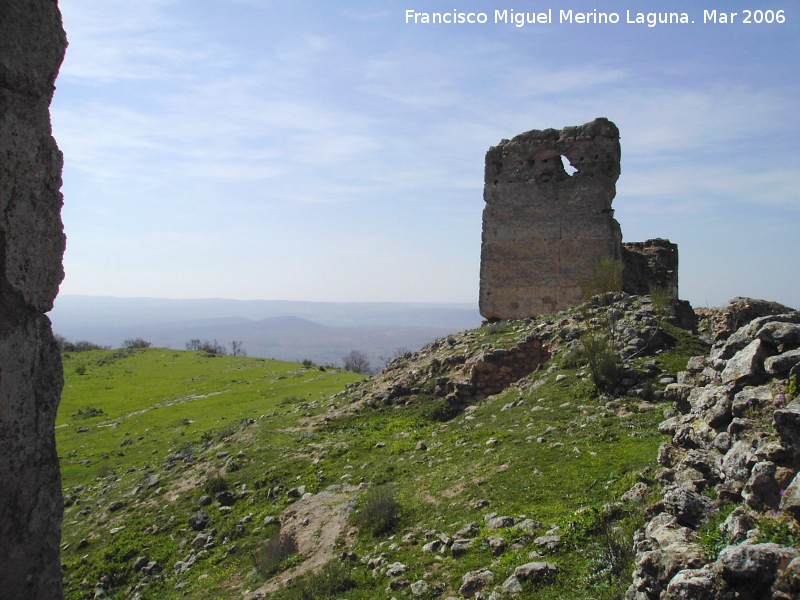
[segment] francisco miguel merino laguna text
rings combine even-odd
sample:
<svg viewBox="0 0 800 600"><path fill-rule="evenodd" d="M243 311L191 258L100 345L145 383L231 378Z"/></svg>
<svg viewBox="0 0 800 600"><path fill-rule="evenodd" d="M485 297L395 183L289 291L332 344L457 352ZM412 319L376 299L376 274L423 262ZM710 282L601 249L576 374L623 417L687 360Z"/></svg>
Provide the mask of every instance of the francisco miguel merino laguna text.
<svg viewBox="0 0 800 600"><path fill-rule="evenodd" d="M691 22L687 12L639 12L626 10L624 22L619 12L603 12L596 9L586 12L560 9L558 13L558 23L565 24L620 24L618 23L645 25L649 27L666 24L687 24ZM437 25L486 24L490 22L489 14L485 12L465 12L454 9L448 12L421 12L411 9L405 9L405 24ZM551 24L555 22L553 9L536 12L524 12L511 9L498 9L493 12L492 24L512 24L519 28L536 24Z"/></svg>

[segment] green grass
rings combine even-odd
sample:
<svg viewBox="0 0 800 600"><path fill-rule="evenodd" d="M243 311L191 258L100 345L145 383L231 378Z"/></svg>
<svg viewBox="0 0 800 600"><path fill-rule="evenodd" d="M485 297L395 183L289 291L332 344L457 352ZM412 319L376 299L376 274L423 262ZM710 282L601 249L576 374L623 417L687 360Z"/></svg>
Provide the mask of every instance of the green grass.
<svg viewBox="0 0 800 600"><path fill-rule="evenodd" d="M197 510L196 499L207 491L206 480L228 470L226 484L240 492L243 484L253 497L237 503L227 515L212 507L208 510L219 531L217 539L230 538L227 548L242 543L237 521L251 512L255 515L279 514L280 507L261 500L259 492L273 481L295 482L302 472L313 483L309 460L294 451L303 428L299 419L325 410L329 396L361 377L343 371L308 369L299 364L240 357L207 357L199 353L157 349L126 351L96 351L64 355L65 386L57 421L57 442L66 501L62 561L66 564L65 585L67 598L93 597L95 583L104 575L113 579L112 597L125 597L125 587L141 577L131 573L130 565L139 556L149 556L167 573L187 552L181 541L191 541L187 525L188 517ZM222 586L234 571L235 579L252 568L246 550L255 545L255 539L246 539L240 555L229 555L221 545L209 552L201 568ZM152 597L168 598L173 585L157 581L149 586ZM196 597L215 597L200 586ZM217 453L228 451L233 459L217 458ZM124 506L111 512L112 502L123 502ZM121 525L124 529L112 534L112 530ZM153 476L159 479L149 488Z"/></svg>
<svg viewBox="0 0 800 600"><path fill-rule="evenodd" d="M108 598L127 598L138 584L142 598L238 598L263 583L251 557L278 528L262 525L265 516L278 516L291 503L286 490L304 485L311 494L341 483L393 491L392 528L357 528L353 545L341 548L358 558L343 571L327 570L315 581L301 581L275 598L304 598L315 585L331 589L332 597L363 600L385 597L391 577L373 573L360 559L385 553L387 562L403 562L409 583L423 578L431 585L430 599L455 595L466 571L490 567L499 586L536 548L530 535L517 527L490 531L484 518L489 512L539 521L536 537L557 526L561 529L562 545L543 554L560 568L555 578L527 588L527 598L584 600L620 598L629 583L632 566L624 545L641 521L642 506L619 505L620 496L639 480L653 481L663 406L641 412L636 398L616 398L613 411L597 393L585 365L571 365L558 356L550 363L564 367L532 374L523 388L513 387L444 422L431 419L427 401L362 409L309 427L305 418L351 402L341 391L360 375L274 361L234 357L207 358L197 353L149 349L130 351L97 351L65 356L66 385L58 421L57 438L67 502L63 534L66 598L91 598L99 578L109 577ZM212 544L183 575L172 567L188 555L196 533L187 526L201 496L226 489L242 497L227 511L215 503L204 508L216 533ZM472 548L461 557L421 551L431 532L450 536L470 522L479 529ZM509 343L528 326L521 321L473 331L462 339L472 349L486 343ZM658 356L658 363L674 372L682 367L696 346L690 335L670 330L674 347ZM130 568L139 555L159 562L161 573L148 577ZM500 534L509 544L502 556L493 556L487 539ZM407 587L390 593L399 599L412 597Z"/></svg>

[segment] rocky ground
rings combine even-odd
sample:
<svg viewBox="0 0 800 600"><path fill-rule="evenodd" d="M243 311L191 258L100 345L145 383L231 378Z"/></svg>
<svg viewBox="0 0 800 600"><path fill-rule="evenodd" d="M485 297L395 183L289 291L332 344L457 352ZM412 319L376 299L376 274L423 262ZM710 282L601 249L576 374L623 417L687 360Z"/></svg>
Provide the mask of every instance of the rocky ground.
<svg viewBox="0 0 800 600"><path fill-rule="evenodd" d="M800 314L775 304L741 299L724 309L699 311L699 324L683 304L609 293L575 309L533 319L498 322L447 337L390 363L382 373L354 383L328 397L276 399L272 409L218 438L203 434L194 450L170 451L163 471L150 470L135 501L113 495L130 474L96 480L97 498L80 490L67 494L69 521L77 530L66 538L86 555L66 567L78 587L68 587L69 597L158 598L365 598L434 599L529 597L545 600L627 597L633 600L794 598L798 592L800 399L796 399ZM364 532L354 518L368 493L386 484L396 491L399 510L391 527L380 533ZM264 552L263 540L277 535L292 539L297 551L261 577L248 558ZM606 341L615 360L607 372L590 366L586 343L599 337ZM259 385L282 385L301 376L313 382L312 372L300 370L289 376L235 378L255 393ZM84 520L94 532L108 530L109 541L79 533ZM685 331L696 325L701 337Z"/></svg>
<svg viewBox="0 0 800 600"><path fill-rule="evenodd" d="M664 499L648 508L649 522L635 537L636 565L633 582L625 597L629 600L791 599L800 597L800 553L797 523L800 513L800 400L797 383L800 367L800 312L740 298L724 310L710 314L709 328L716 341L709 355L692 358L676 383L667 386L666 393L675 400L675 407L659 429L671 438L660 447L658 461L664 468L659 477Z"/></svg>

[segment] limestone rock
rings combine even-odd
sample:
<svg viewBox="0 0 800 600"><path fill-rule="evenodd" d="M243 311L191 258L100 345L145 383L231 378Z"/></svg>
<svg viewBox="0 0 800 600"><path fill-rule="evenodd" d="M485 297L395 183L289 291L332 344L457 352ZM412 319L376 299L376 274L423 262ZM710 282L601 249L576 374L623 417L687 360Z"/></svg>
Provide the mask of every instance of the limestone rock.
<svg viewBox="0 0 800 600"><path fill-rule="evenodd" d="M723 579L732 584L742 587L749 587L768 588L775 580L778 569L783 570L800 554L797 549L784 547L771 543L761 544L730 546L721 552L718 561Z"/></svg>
<svg viewBox="0 0 800 600"><path fill-rule="evenodd" d="M700 569L688 569L681 571L675 575L668 585L664 596L664 600L717 600L718 597L715 584L715 580L713 572L707 568Z"/></svg>
<svg viewBox="0 0 800 600"><path fill-rule="evenodd" d="M764 378L764 369L763 364L769 350L763 340L755 339L742 349L735 354L728 362L722 373L722 382L736 385L745 384L756 384L761 382Z"/></svg>
<svg viewBox="0 0 800 600"><path fill-rule="evenodd" d="M489 569L481 569L480 570L467 572L463 577L461 586L459 592L464 598L470 598L482 590L494 580L494 574Z"/></svg>
<svg viewBox="0 0 800 600"><path fill-rule="evenodd" d="M532 582L539 581L547 577L556 573L558 569L556 565L546 562L530 562L517 567L514 572L514 577L519 580Z"/></svg>
<svg viewBox="0 0 800 600"><path fill-rule="evenodd" d="M800 475L797 475L785 490L780 501L780 510L790 512L796 519L800 519Z"/></svg>
<svg viewBox="0 0 800 600"><path fill-rule="evenodd" d="M504 582L502 586L502 590L505 595L510 596L521 594L524 590L520 582L516 577L512 575Z"/></svg>
<svg viewBox="0 0 800 600"><path fill-rule="evenodd" d="M789 403L785 408L775 411L774 418L775 427L781 438L785 442L787 446L794 448L795 452L800 452L800 398L796 398Z"/></svg>
<svg viewBox="0 0 800 600"><path fill-rule="evenodd" d="M0 0L0 191L0 365L4 366L0 383L0 480L4 489L0 496L0 589L5 598L54 599L62 598L59 552L60 528L63 504L54 432L56 411L63 385L60 354L54 342L50 323L43 313L51 309L63 276L62 259L65 242L60 216L62 157L51 134L49 111L56 76L64 55L66 40L57 3L50 0Z"/></svg>
<svg viewBox="0 0 800 600"><path fill-rule="evenodd" d="M779 376L788 373L800 363L800 349L794 349L775 356L769 357L765 360L764 365L765 371L772 376Z"/></svg>

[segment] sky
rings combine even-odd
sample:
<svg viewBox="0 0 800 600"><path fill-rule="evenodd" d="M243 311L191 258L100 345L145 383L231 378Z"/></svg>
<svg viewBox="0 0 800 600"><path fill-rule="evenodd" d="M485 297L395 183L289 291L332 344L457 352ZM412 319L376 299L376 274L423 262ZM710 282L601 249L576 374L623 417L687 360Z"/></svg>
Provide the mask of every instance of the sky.
<svg viewBox="0 0 800 600"><path fill-rule="evenodd" d="M680 295L696 306L718 306L741 294L799 306L800 156L800 5L794 0L743 3L738 0L419 0L59 0L69 44L51 109L54 135L65 156L63 217L68 240L61 293L129 297L266 299L322 301L478 302L484 157L487 148L527 130L579 125L601 116L614 120L621 132L622 169L613 206L626 242L664 237L680 245ZM407 12L486 13L486 24L427 24L407 22ZM626 22L638 13L686 11L695 23L651 26ZM561 11L619 13L618 24L559 23ZM495 23L495 11L552 12L552 23ZM704 11L737 12L733 23L704 23ZM784 11L752 14L747 24L745 8Z"/></svg>

